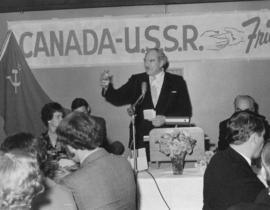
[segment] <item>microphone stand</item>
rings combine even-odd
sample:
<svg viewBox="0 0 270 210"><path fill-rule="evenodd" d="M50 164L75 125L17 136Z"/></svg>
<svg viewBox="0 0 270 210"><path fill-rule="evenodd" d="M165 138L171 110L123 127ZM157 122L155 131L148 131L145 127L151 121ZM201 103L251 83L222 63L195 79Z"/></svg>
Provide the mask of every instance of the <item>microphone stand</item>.
<svg viewBox="0 0 270 210"><path fill-rule="evenodd" d="M131 104L131 108L133 111L131 117L132 130L133 146L133 153L134 163L134 167L135 175L137 175L138 171L138 167L137 163L138 153L136 147L136 134L135 123L136 113L135 115L136 111L136 107L143 99L145 95L146 94L142 94L136 101L132 106Z"/></svg>
<svg viewBox="0 0 270 210"><path fill-rule="evenodd" d="M136 146L136 140L135 121L136 114L135 113L135 106L133 109L134 111L132 115L131 116L132 130L133 146L133 153L134 165L134 169L136 176L138 171L137 162L137 158L138 156Z"/></svg>
<svg viewBox="0 0 270 210"><path fill-rule="evenodd" d="M137 188L137 184L138 168L137 162L138 154L136 147L136 131L135 127L136 111L136 106L140 103L141 103L144 98L145 94L145 91L141 91L144 92L140 96L130 108L132 109L132 114L130 115L131 117L132 129L133 147L134 170L135 176L136 188ZM136 209L138 209L138 202L137 189L136 190Z"/></svg>

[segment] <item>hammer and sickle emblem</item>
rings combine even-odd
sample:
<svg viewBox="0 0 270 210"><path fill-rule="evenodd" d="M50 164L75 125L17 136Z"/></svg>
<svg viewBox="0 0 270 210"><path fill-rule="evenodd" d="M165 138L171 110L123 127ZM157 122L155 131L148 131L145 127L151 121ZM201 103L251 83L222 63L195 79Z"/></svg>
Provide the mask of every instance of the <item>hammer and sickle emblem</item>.
<svg viewBox="0 0 270 210"><path fill-rule="evenodd" d="M12 76L7 76L6 79L8 79L13 87L15 88L15 94L17 94L17 89L21 84L21 83L18 79L18 75L20 69L21 71L20 67L18 68L19 70L15 69L11 69L13 70L11 71L14 77L12 79Z"/></svg>

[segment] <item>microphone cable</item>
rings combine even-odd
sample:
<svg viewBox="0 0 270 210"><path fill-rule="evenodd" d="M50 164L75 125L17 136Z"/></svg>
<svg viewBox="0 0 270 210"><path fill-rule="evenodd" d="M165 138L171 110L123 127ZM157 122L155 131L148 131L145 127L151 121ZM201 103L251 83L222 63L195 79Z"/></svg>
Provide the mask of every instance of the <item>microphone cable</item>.
<svg viewBox="0 0 270 210"><path fill-rule="evenodd" d="M158 189L158 191L163 201L167 207L168 209L169 210L171 209L168 204L162 193L156 180L152 173L148 170L144 170L145 172L149 174L152 179L153 179L157 189Z"/></svg>

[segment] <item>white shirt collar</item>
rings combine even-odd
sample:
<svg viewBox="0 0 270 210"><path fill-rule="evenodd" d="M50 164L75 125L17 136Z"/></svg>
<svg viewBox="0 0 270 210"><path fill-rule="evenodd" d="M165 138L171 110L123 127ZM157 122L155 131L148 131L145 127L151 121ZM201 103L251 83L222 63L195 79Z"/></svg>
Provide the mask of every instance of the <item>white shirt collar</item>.
<svg viewBox="0 0 270 210"><path fill-rule="evenodd" d="M154 78L153 77L155 78L155 80L153 80L158 82L163 80L164 78L164 73L165 75L164 71L162 71L157 74L153 76L150 76L150 78Z"/></svg>
<svg viewBox="0 0 270 210"><path fill-rule="evenodd" d="M81 155L80 160L80 164L82 164L85 159L90 155L92 155L92 154L100 149L98 146L96 149L89 151L88 151Z"/></svg>

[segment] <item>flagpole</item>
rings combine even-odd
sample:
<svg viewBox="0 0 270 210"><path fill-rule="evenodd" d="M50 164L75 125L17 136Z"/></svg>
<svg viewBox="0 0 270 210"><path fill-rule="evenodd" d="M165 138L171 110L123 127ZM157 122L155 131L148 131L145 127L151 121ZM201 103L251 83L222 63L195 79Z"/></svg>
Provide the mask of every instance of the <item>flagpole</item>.
<svg viewBox="0 0 270 210"><path fill-rule="evenodd" d="M0 55L0 61L1 61L3 56L8 44L8 42L10 38L12 32L10 29L7 33L6 37L3 44L1 48Z"/></svg>

